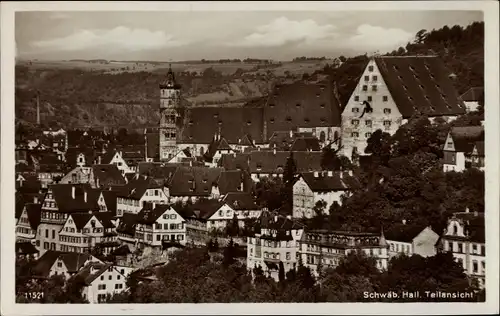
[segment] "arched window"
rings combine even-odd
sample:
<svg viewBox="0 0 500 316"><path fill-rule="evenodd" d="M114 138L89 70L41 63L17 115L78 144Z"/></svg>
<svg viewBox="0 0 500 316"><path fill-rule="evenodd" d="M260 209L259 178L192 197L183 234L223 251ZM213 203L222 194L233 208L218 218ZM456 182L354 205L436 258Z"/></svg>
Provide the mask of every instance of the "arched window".
<svg viewBox="0 0 500 316"><path fill-rule="evenodd" d="M453 235L457 235L458 233L458 229L457 225L454 225L453 228Z"/></svg>
<svg viewBox="0 0 500 316"><path fill-rule="evenodd" d="M320 142L324 142L326 138L325 132L323 131L321 131L320 134Z"/></svg>

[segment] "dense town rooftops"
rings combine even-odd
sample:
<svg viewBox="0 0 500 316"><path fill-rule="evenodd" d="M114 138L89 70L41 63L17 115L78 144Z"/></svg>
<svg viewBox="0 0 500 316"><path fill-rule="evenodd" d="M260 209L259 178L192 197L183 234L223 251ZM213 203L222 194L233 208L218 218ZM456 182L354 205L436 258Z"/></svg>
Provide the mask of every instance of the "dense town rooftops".
<svg viewBox="0 0 500 316"><path fill-rule="evenodd" d="M465 106L454 86L453 81L450 77L451 73L445 66L443 62L436 56L402 56L398 57L388 56L375 57L375 61L388 88L390 93L404 118L408 118L418 112L424 113L431 117L435 116L458 115L465 113Z"/></svg>
<svg viewBox="0 0 500 316"><path fill-rule="evenodd" d="M126 181L121 172L116 165L112 164L99 164L97 165L93 165L92 168L94 176L99 182L100 186L119 185L125 185Z"/></svg>

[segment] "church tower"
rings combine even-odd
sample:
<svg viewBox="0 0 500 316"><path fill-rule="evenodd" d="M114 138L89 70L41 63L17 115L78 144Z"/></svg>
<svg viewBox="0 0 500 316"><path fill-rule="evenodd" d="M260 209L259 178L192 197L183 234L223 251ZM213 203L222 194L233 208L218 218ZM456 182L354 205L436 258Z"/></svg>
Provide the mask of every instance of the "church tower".
<svg viewBox="0 0 500 316"><path fill-rule="evenodd" d="M177 109L180 105L180 85L176 83L174 74L170 65L166 80L160 84L160 110L159 147L160 161L168 161L177 153L177 125L176 123L178 115Z"/></svg>

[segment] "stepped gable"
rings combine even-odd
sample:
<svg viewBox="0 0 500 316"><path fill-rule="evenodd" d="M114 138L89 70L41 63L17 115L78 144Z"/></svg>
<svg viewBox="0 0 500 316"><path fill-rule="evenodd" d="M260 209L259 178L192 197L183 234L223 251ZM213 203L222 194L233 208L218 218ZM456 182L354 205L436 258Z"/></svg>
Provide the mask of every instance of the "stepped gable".
<svg viewBox="0 0 500 316"><path fill-rule="evenodd" d="M459 115L465 113L465 105L459 95L450 76L452 73L447 69L442 61L437 56L403 56L399 57L387 56L375 57L376 63L390 93L403 117L406 119L418 112L424 113L431 117L440 116Z"/></svg>

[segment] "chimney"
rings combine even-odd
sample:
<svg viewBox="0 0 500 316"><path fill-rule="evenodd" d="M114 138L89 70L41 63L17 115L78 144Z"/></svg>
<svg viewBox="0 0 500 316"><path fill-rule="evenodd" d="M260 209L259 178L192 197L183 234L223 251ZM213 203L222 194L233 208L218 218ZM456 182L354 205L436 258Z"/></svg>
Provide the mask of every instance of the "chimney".
<svg viewBox="0 0 500 316"><path fill-rule="evenodd" d="M469 213L470 211L468 206L467 208L466 206L465 213Z"/></svg>
<svg viewBox="0 0 500 316"><path fill-rule="evenodd" d="M406 221L407 223L406 219L403 219L402 222L403 225L406 225Z"/></svg>
<svg viewBox="0 0 500 316"><path fill-rule="evenodd" d="M84 195L84 202L87 203L87 193L85 190Z"/></svg>
<svg viewBox="0 0 500 316"><path fill-rule="evenodd" d="M152 210L154 210L156 206L156 203L154 202L152 202Z"/></svg>
<svg viewBox="0 0 500 316"><path fill-rule="evenodd" d="M75 199L75 188L76 187L72 186L72 198Z"/></svg>
<svg viewBox="0 0 500 316"><path fill-rule="evenodd" d="M291 129L289 133L291 139L292 137L293 139L293 132Z"/></svg>
<svg viewBox="0 0 500 316"><path fill-rule="evenodd" d="M340 180L341 179L343 179L343 174L342 169L339 173Z"/></svg>
<svg viewBox="0 0 500 316"><path fill-rule="evenodd" d="M275 215L274 217L274 221L277 222L278 220L278 215Z"/></svg>
<svg viewBox="0 0 500 316"><path fill-rule="evenodd" d="M98 164L101 164L101 155L99 155L98 158Z"/></svg>
<svg viewBox="0 0 500 316"><path fill-rule="evenodd" d="M314 173L314 177L317 178L319 177L319 174L316 170Z"/></svg>
<svg viewBox="0 0 500 316"><path fill-rule="evenodd" d="M193 165L193 164L192 160L189 160L189 166L192 167Z"/></svg>
<svg viewBox="0 0 500 316"><path fill-rule="evenodd" d="M33 201L34 204L38 204L38 196L34 196Z"/></svg>
<svg viewBox="0 0 500 316"><path fill-rule="evenodd" d="M327 172L328 176L328 177L332 177L333 176L333 172L330 170Z"/></svg>
<svg viewBox="0 0 500 316"><path fill-rule="evenodd" d="M276 148L273 149L273 154L276 155Z"/></svg>

